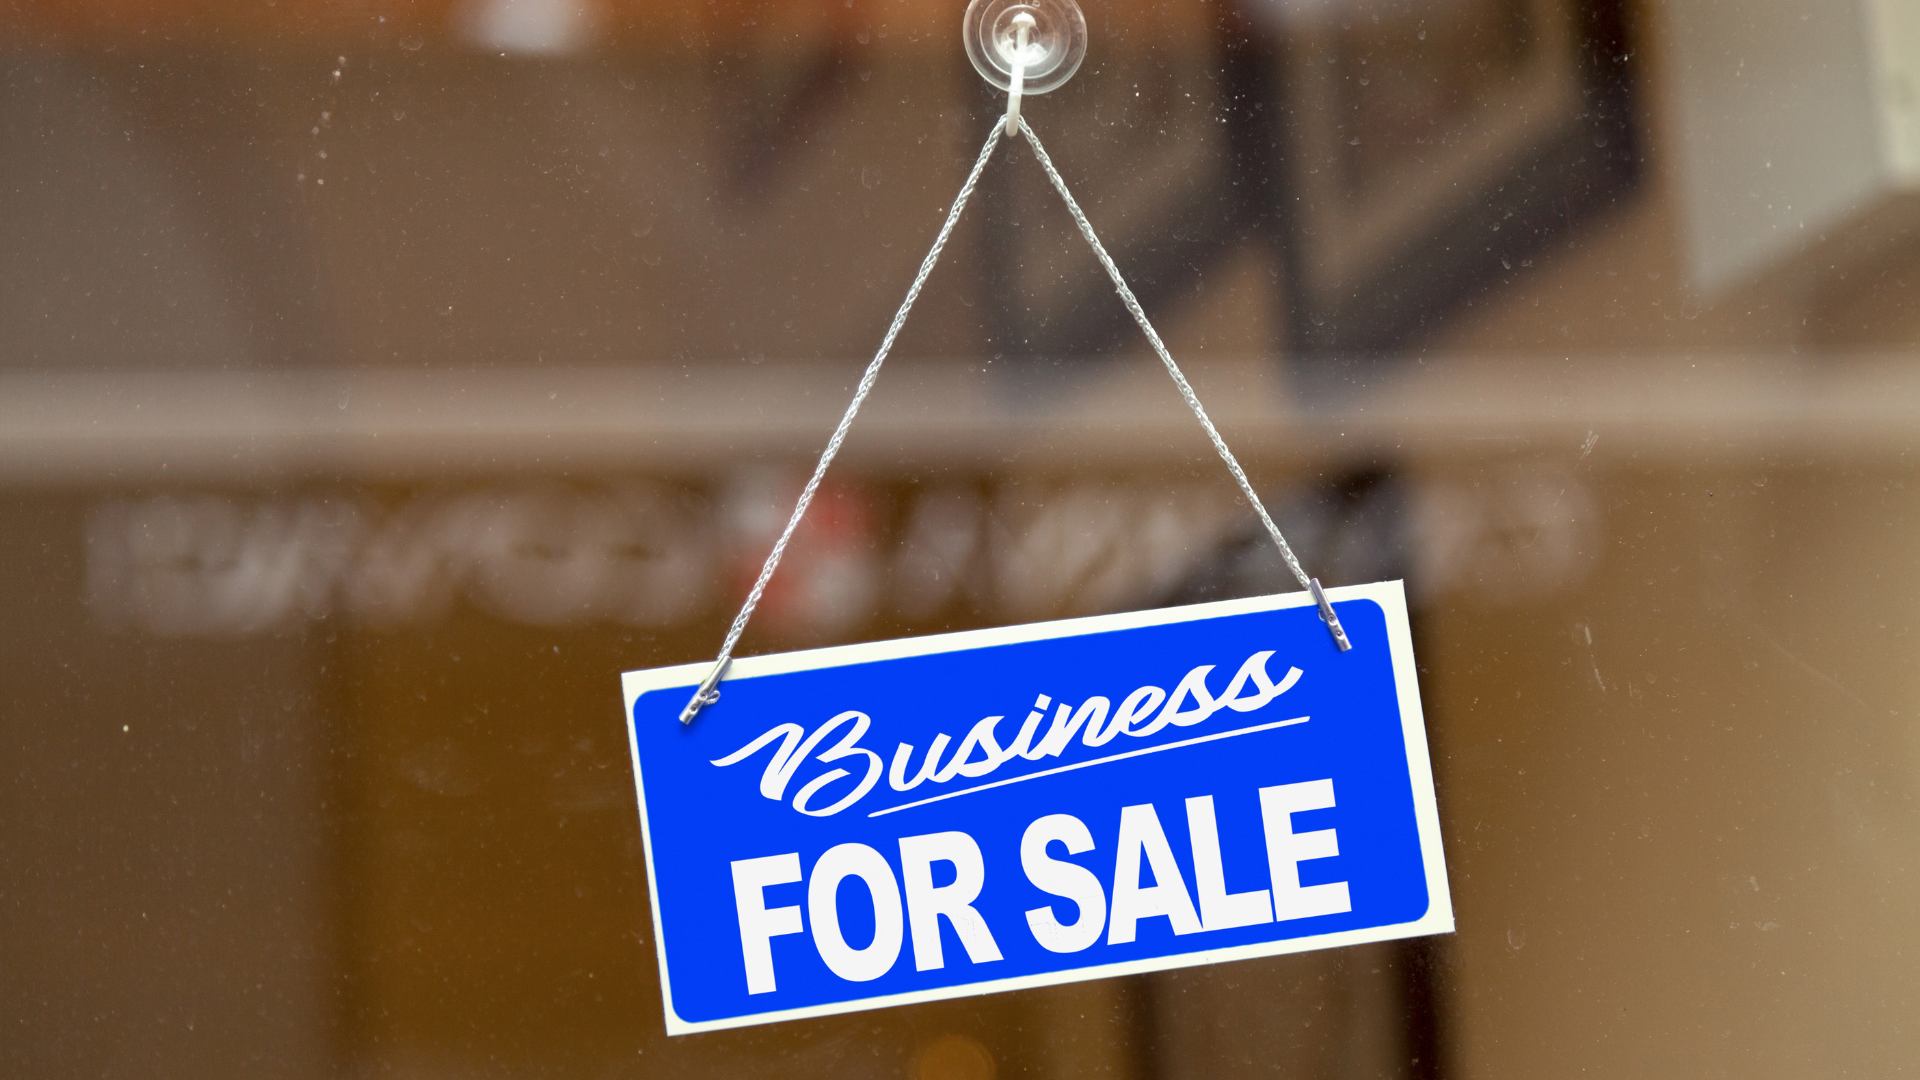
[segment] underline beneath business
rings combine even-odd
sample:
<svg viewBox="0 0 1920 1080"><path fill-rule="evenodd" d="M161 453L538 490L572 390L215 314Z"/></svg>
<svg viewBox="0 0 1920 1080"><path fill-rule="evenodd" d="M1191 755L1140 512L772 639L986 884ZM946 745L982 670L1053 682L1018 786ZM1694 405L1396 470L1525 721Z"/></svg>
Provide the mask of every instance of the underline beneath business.
<svg viewBox="0 0 1920 1080"><path fill-rule="evenodd" d="M871 812L867 815L872 818L970 794L1095 766L1254 733L1305 723L1311 718L1302 716L1295 718L1205 735L1156 746L1143 748L982 784Z"/></svg>

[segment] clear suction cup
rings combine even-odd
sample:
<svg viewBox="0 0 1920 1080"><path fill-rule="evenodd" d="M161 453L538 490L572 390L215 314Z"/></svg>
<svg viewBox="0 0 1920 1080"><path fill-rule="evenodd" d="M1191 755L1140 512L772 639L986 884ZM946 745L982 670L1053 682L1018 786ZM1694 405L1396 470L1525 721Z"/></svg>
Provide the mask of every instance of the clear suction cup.
<svg viewBox="0 0 1920 1080"><path fill-rule="evenodd" d="M1077 71L1086 53L1088 33L1083 15L1075 0L972 0L963 18L963 36L969 60L987 81L1000 90L1011 90L1013 62L1018 53L1017 17L1024 14L1034 20L1027 36L1023 94L1041 94L1063 85Z"/></svg>

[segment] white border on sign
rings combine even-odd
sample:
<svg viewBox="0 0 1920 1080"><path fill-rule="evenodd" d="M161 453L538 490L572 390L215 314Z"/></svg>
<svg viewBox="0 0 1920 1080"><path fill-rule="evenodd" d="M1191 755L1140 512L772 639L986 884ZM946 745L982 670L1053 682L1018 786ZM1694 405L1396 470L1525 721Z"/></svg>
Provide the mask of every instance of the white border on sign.
<svg viewBox="0 0 1920 1080"><path fill-rule="evenodd" d="M697 687L711 669L711 661L623 673L623 727L627 730L641 824L667 1034L690 1034L1181 968L1451 932L1454 928L1430 758L1401 580L1326 589L1329 601L1371 600L1384 612L1429 901L1425 915L1413 921L1293 939L1144 959L705 1021L683 1021L674 1009L633 709L639 695L660 689ZM740 658L734 661L726 681L1011 644L1311 606L1316 602L1310 593L1300 592L1118 614L1096 616Z"/></svg>

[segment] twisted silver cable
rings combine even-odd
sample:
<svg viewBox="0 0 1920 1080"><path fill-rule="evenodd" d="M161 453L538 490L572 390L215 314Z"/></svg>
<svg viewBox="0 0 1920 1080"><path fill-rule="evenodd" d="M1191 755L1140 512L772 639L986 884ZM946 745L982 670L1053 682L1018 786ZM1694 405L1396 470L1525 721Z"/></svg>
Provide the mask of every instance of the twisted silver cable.
<svg viewBox="0 0 1920 1080"><path fill-rule="evenodd" d="M681 715L682 723L690 722L700 709L718 699L717 685L730 663L732 652L763 595L767 585L808 508L827 469L840 448L860 408L876 382L878 374L925 283L936 264L1004 131L1005 118L995 124L887 331L873 359L869 363L846 410L826 446L791 515L728 632L713 667Z"/></svg>
<svg viewBox="0 0 1920 1080"><path fill-rule="evenodd" d="M732 653L832 461L835 457L926 281L1008 124L1005 116L995 124L893 320L797 502L793 512L731 626L713 666L679 717L688 724L701 709L719 699L718 685L730 665ZM1018 124L1040 164L1129 311L1166 368L1183 400L1194 414L1268 532L1289 569L1317 601L1321 612L1342 651L1350 647L1346 634L1319 584L1302 566L1195 393L1041 144L1029 121Z"/></svg>
<svg viewBox="0 0 1920 1080"><path fill-rule="evenodd" d="M1302 566L1255 491L1244 471L1207 414L1193 389L1146 315L1143 309L1048 156L1030 123L1022 123L1021 129L1052 185L1062 198L1085 239L1116 288L1123 303L1143 332L1169 373L1180 394L1199 422L1272 538L1288 567L1304 588L1318 595L1319 591Z"/></svg>

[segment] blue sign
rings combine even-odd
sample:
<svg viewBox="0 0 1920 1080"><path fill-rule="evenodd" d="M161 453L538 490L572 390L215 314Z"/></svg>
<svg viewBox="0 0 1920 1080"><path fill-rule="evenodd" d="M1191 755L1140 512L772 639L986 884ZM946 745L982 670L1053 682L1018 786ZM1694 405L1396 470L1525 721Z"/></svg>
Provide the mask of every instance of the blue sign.
<svg viewBox="0 0 1920 1080"><path fill-rule="evenodd" d="M739 659L722 685L723 698L685 726L677 718L709 664L630 672L624 679L667 1027L670 1035L1450 931L1453 924L1403 591L1396 582L1328 590L1354 647L1340 653L1306 593Z"/></svg>

